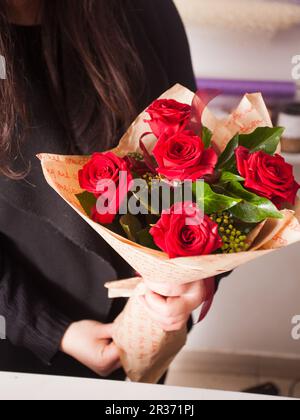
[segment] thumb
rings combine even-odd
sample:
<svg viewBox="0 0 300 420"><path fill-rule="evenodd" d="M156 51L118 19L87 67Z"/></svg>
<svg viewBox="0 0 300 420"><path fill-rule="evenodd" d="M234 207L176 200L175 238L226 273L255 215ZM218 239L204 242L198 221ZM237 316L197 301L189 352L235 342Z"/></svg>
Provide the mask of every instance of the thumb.
<svg viewBox="0 0 300 420"><path fill-rule="evenodd" d="M99 333L99 339L112 339L112 338L114 331L114 324L101 324L101 326L99 326L99 330L98 335Z"/></svg>

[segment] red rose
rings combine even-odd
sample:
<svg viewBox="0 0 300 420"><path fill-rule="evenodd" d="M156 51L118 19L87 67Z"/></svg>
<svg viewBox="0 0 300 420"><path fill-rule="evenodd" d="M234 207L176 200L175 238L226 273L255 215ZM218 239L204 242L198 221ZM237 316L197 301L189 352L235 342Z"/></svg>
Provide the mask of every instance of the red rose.
<svg viewBox="0 0 300 420"><path fill-rule="evenodd" d="M158 138L168 129L172 129L173 132L178 132L176 131L182 130L186 127L190 119L191 115L191 106L184 104L178 102L174 100L157 100L145 111L151 116L151 120L145 122L148 122L154 135Z"/></svg>
<svg viewBox="0 0 300 420"><path fill-rule="evenodd" d="M158 173L164 176L170 180L178 180L182 181L187 180L195 181L204 177L204 176L213 174L218 160L218 157L216 153L212 148L206 149L201 138L197 136L191 131L185 131L172 134L166 132L160 137L153 151L155 157L158 164Z"/></svg>
<svg viewBox="0 0 300 420"><path fill-rule="evenodd" d="M112 223L130 189L133 178L128 168L126 161L120 158L113 153L109 152L107 153L95 153L87 164L79 172L79 182L81 188L95 195L98 199L97 208L94 209L91 216L94 221L103 224L108 224ZM101 207L101 212L98 211Z"/></svg>
<svg viewBox="0 0 300 420"><path fill-rule="evenodd" d="M218 232L218 225L202 212L195 203L189 202L175 204L170 210L163 212L160 221L152 228L150 232L157 246L172 258L191 256L199 256L212 254L223 245Z"/></svg>
<svg viewBox="0 0 300 420"><path fill-rule="evenodd" d="M100 214L97 210L97 206L93 206L95 207L92 209L91 217L94 222L104 225L108 225L112 223L113 223L114 220L116 215L114 214L109 214L109 212L108 212L104 214Z"/></svg>
<svg viewBox="0 0 300 420"><path fill-rule="evenodd" d="M295 180L293 172L293 168L290 164L286 163L283 157L277 154L273 156L261 151L252 153L246 148L241 146L236 151L236 157L238 170L241 176L245 178L245 187L257 194L270 200L280 208L281 204L288 203L295 204L296 197L300 186Z"/></svg>

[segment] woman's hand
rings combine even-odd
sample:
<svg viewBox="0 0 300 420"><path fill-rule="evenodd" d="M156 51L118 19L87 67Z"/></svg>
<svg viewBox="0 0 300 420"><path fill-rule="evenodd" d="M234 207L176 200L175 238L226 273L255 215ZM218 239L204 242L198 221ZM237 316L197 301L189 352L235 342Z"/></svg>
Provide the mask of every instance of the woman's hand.
<svg viewBox="0 0 300 420"><path fill-rule="evenodd" d="M66 332L61 344L61 351L72 357L101 377L106 377L121 367L120 359L118 349L112 341L113 328L113 324L103 324L92 321L81 321L83 322L73 323Z"/></svg>
<svg viewBox="0 0 300 420"><path fill-rule="evenodd" d="M181 330L187 323L193 311L202 305L205 301L207 297L207 292L205 284L205 281L199 281L181 286L173 286L166 284L145 281L146 284L149 290L145 296L141 297L141 300L145 306L149 315L153 320L158 322L163 329L168 332Z"/></svg>

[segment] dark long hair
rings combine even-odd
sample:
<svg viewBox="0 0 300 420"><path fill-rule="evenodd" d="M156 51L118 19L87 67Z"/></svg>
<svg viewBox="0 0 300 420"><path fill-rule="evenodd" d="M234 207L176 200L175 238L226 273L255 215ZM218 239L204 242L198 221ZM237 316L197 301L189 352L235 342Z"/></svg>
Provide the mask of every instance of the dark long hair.
<svg viewBox="0 0 300 420"><path fill-rule="evenodd" d="M41 0L42 48L47 70L51 95L59 116L74 146L78 145L78 150L85 151L98 145L104 149L111 146L116 137L117 133L128 127L137 112L136 96L142 85L142 74L140 61L131 38L126 16L127 0ZM0 0L0 54L5 57L7 77L5 81L0 80L0 173L12 178L16 178L21 175L12 170L12 161L17 158L28 124L27 108L22 89L22 80L14 66L14 46L11 34L11 26L8 22L5 6L6 0ZM78 90L84 91L83 100L68 104L75 98L66 98L67 81L62 70L62 60L67 60L71 57L76 66L74 73Z"/></svg>

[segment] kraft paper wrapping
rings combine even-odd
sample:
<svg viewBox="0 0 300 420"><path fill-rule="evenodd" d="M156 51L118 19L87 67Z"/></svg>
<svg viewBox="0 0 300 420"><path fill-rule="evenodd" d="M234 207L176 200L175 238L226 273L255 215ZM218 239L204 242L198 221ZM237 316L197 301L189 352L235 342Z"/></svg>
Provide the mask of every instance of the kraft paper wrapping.
<svg viewBox="0 0 300 420"><path fill-rule="evenodd" d="M44 175L50 186L118 253L145 279L174 284L184 284L196 281L202 281L204 287L204 280L235 269L242 265L300 240L300 225L293 210L283 210L284 219L280 220L270 219L259 225L248 237L248 242L251 247L249 252L227 255L212 255L199 257L170 259L162 252L147 249L124 238L93 222L85 213L76 197L81 191L78 180L78 172L90 157L41 154L40 158ZM186 328L178 332L166 333L155 322L150 319L139 298L147 290L140 277L106 284L111 298L130 297L128 304L115 322L114 340L119 349L123 366L129 378L137 382L156 383L164 374L177 354L186 343L187 333ZM207 108L203 116L203 123L214 132L214 147L221 152L229 141L237 132L248 133L261 126L273 126L261 94L253 94L244 96L239 106L227 119L218 120ZM143 112L129 129L114 152L123 157L130 152L139 151L139 139L142 134L149 131L149 126L145 121L149 116ZM181 86L177 85L162 96L162 98L174 99L189 104L193 101L194 94ZM153 135L152 141L147 139L151 143L150 148L156 143Z"/></svg>

